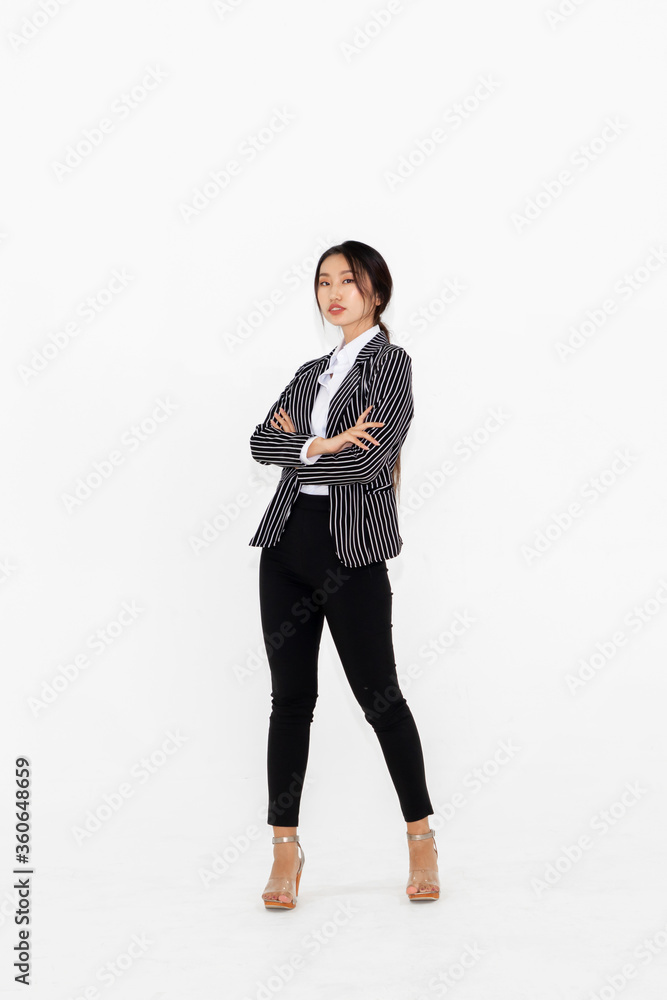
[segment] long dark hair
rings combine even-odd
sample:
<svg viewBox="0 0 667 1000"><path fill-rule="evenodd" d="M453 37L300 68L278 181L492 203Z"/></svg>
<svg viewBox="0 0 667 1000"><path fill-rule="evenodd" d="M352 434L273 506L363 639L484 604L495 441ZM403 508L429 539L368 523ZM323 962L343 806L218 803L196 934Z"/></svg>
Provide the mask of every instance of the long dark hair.
<svg viewBox="0 0 667 1000"><path fill-rule="evenodd" d="M324 250L315 268L314 291L323 326L324 319L319 303L318 297L320 269L325 259L334 254L340 254L344 256L352 273L365 305L373 301L376 296L381 300L373 309L373 325L378 325L390 343L390 333L380 317L388 305L392 295L393 283L387 264L379 252L367 244L352 239ZM400 450L392 472L392 482L395 493L400 492ZM371 436L374 429L370 428Z"/></svg>

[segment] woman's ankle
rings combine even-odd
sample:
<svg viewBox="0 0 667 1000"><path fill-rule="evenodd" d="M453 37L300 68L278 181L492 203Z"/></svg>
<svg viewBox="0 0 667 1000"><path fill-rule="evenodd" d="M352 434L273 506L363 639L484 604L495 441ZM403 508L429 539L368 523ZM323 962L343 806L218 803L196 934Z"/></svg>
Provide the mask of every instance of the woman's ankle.
<svg viewBox="0 0 667 1000"><path fill-rule="evenodd" d="M292 836L297 835L297 827L285 827L273 826L273 836L277 838L280 837Z"/></svg>
<svg viewBox="0 0 667 1000"><path fill-rule="evenodd" d="M407 831L408 834L422 834L429 833L430 829L430 825L428 816L419 820L406 823Z"/></svg>

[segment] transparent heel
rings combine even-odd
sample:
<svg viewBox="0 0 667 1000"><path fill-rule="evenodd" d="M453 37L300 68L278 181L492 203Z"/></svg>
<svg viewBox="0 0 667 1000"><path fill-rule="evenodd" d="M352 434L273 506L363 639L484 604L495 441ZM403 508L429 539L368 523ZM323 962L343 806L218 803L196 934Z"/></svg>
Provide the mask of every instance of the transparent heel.
<svg viewBox="0 0 667 1000"><path fill-rule="evenodd" d="M283 837L272 837L272 844L281 843L296 842L300 856L300 862L295 881L288 877L279 877L269 878L262 897L267 908L277 908L292 909L296 906L301 876L305 861L305 853L301 846L298 835ZM289 902L280 900L281 895L289 897Z"/></svg>
<svg viewBox="0 0 667 1000"><path fill-rule="evenodd" d="M406 889L406 893L411 901L432 900L439 899L440 888L438 869L410 869ZM435 842L435 831L431 828L427 834L407 834L408 840L421 840L433 838L433 846L437 856L437 848ZM416 892L407 892L408 887L415 887Z"/></svg>

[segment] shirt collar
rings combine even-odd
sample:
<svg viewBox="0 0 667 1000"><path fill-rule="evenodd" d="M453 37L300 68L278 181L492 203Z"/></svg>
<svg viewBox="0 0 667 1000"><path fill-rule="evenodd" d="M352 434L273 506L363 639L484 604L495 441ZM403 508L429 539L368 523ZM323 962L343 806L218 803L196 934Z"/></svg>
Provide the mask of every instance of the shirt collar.
<svg viewBox="0 0 667 1000"><path fill-rule="evenodd" d="M380 330L379 324L376 324L372 327L346 344L344 335L333 353L330 359L325 375L332 370L334 366L342 365L346 367L351 367L354 363L359 352Z"/></svg>

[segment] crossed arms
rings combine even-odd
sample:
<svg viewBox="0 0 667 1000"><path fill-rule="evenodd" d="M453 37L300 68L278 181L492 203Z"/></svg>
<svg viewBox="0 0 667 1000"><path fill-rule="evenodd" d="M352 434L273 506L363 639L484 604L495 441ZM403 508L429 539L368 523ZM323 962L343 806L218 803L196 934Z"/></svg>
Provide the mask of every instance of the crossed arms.
<svg viewBox="0 0 667 1000"><path fill-rule="evenodd" d="M297 468L297 479L302 483L344 484L358 482L370 482L375 479L383 466L388 463L391 454L397 454L405 439L414 414L411 358L403 348L396 347L387 351L375 368L369 392L368 405L375 404L365 419L382 423L382 427L371 428L370 433L379 443L366 442L368 450L355 446L344 449L335 454L321 454L314 464L301 463L300 456L303 445L313 437L312 433L287 432L270 425L273 415L281 406L289 415L291 394L305 366L299 368L263 421L255 429L250 438L251 456L261 464Z"/></svg>

